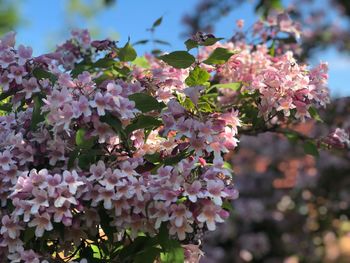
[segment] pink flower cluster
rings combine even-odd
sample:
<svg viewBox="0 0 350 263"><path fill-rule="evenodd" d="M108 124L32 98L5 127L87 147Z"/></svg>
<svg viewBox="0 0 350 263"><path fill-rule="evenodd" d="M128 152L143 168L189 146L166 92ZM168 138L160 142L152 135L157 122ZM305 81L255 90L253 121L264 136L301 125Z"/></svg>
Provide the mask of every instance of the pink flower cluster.
<svg viewBox="0 0 350 263"><path fill-rule="evenodd" d="M292 115L295 119L304 121L307 118L311 118L309 111L310 107L320 108L320 106L324 107L329 101L329 92L327 86L327 81L328 77L327 72L328 68L326 63L322 63L314 68L310 69L305 65L299 65L294 57L291 51L276 56L272 56L266 44L255 46L242 42L234 43L230 42L225 44L219 44L206 48L201 52L200 57L206 57L209 52L215 47L223 47L235 51L237 54L231 57L229 61L221 66L217 70L217 77L221 83L228 83L241 82L242 86L241 91L245 91L252 94L256 92L260 95L258 103L259 113L266 121L273 116L281 114L288 119ZM221 100L224 104L233 102L239 93L228 89L223 89Z"/></svg>
<svg viewBox="0 0 350 263"><path fill-rule="evenodd" d="M54 240L58 253L71 249L68 244L78 246L82 240L96 235L101 229L101 210L111 219L109 226L115 228L116 234L127 233L134 239L140 232L155 235L164 223L172 236L182 241L201 230L216 230L216 225L228 217L228 212L222 208L224 201L238 197L237 191L233 187L230 172L224 165L223 154L237 147L237 130L240 125L238 111L231 110L198 115L185 109L171 94L179 91L182 97L186 95L196 103L202 89L185 88L184 80L179 80L178 76L186 76L188 71L168 68L163 69L154 61L153 82L159 85L155 98L167 106L162 112L152 111L148 114L142 113L136 106L130 95L152 93L144 79L137 80L132 77L108 80L97 82L104 70L92 72L84 71L72 77L75 63L79 63L84 54L93 54L95 50L86 31L73 33L73 39L58 48L56 52L31 59L31 48L14 49L14 34L8 34L1 41L1 83L4 92L8 92L17 112L0 117L0 173L1 221L0 254L6 255L11 262L44 262L53 255L46 251L38 251L31 245L33 240ZM108 116L120 121L121 130L136 122L141 115L156 118L164 123L149 132L139 127L124 138L112 125L102 119ZM76 135L83 130L83 142L92 142L91 149L79 148ZM96 153L95 159L86 166L82 165L79 158ZM34 74L37 68L50 73L41 79ZM160 154L160 160L149 162L149 155ZM26 241L31 230L34 235ZM70 229L61 235L61 229ZM76 150L78 157L71 159ZM108 44L103 52L109 51Z"/></svg>
<svg viewBox="0 0 350 263"><path fill-rule="evenodd" d="M227 104L236 103L238 95L243 92L250 94L258 93L258 100L256 101L259 111L259 115L264 117L265 121L269 120L275 116L286 119L292 118L299 121L303 121L307 118L311 118L310 112L310 108L315 108L324 107L329 101L329 92L327 86L328 72L328 64L323 62L315 67L311 68L304 64L299 64L289 45L284 42L285 35L295 38L299 37L301 33L299 25L291 20L286 13L271 15L264 21L259 21L254 24L252 37L255 41L250 40L247 35L239 31L233 37L228 43L217 43L211 46L203 48L200 52L198 57L200 61L204 61L215 48L221 47L235 52L228 62L217 67L207 66L208 70L215 71L215 79L222 83L234 83L238 82L242 84L241 89L237 92L227 89L221 89L222 95L220 99L223 104Z"/></svg>
<svg viewBox="0 0 350 263"><path fill-rule="evenodd" d="M188 243L198 240L202 232L213 230L229 216L225 205L239 196L233 185L231 171L224 158L225 154L234 150L238 143L238 130L243 124L240 117L247 117L243 105L255 107L266 121L277 115L281 119L305 120L313 107L324 106L328 101L328 92L326 87L327 67L324 63L310 71L306 66L297 64L290 51L273 56L265 44L254 46L240 41L236 43L218 44L201 49L195 67L200 71L206 69L212 74L204 74L204 84L188 87L186 79L193 73L194 65L184 69L176 69L151 56L146 57L151 68L138 67L118 57L123 52L110 40L92 41L87 31L73 31L73 36L54 52L33 58L31 48L22 46L15 48L15 35L10 33L0 40L0 83L3 97L9 101L10 111L0 118L0 222L0 255L5 255L12 262L45 262L54 255L74 255L74 249L91 242L122 242L128 236L132 241L141 234L156 236L164 225L171 237ZM227 63L213 66L201 62L216 46L238 51ZM270 23L269 27L276 26L281 31L297 33L283 16ZM236 91L221 88L217 95L210 85L218 83L241 82L241 88ZM247 94L256 98L253 102L241 98ZM344 140L344 135L338 130L333 136Z"/></svg>

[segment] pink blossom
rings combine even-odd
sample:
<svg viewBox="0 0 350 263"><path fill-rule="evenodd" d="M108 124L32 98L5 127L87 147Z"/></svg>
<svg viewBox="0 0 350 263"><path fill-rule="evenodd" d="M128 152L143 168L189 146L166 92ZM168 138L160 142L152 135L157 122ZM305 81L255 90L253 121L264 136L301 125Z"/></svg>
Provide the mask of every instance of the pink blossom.
<svg viewBox="0 0 350 263"><path fill-rule="evenodd" d="M72 195L68 188L62 187L60 187L56 189L56 197L54 201L54 206L57 208L59 208L63 206L67 203L77 205L77 201L75 197L75 196Z"/></svg>
<svg viewBox="0 0 350 263"><path fill-rule="evenodd" d="M289 97L290 98L283 98L280 100L279 101L279 106L275 109L278 111L284 110L283 111L285 116L290 116L290 109L294 109L295 107L295 105L293 103L293 99Z"/></svg>
<svg viewBox="0 0 350 263"><path fill-rule="evenodd" d="M16 33L12 31L10 31L3 35L0 40L0 50L7 48L14 47L16 41L15 40Z"/></svg>
<svg viewBox="0 0 350 263"><path fill-rule="evenodd" d="M62 180L62 176L59 174L49 175L48 173L46 180L46 182L42 184L42 185L38 187L42 189L46 188L47 190L48 195L51 197L53 197L56 191L57 187L61 184Z"/></svg>
<svg viewBox="0 0 350 263"><path fill-rule="evenodd" d="M0 65L2 68L6 68L10 65L15 62L15 56L14 52L8 49L2 50L2 52L0 48ZM0 44L1 46L1 42Z"/></svg>
<svg viewBox="0 0 350 263"><path fill-rule="evenodd" d="M155 224L155 228L158 229L160 228L162 222L165 222L169 220L170 219L169 214L169 207L163 202L155 202L153 208L151 208L152 214L151 212L150 218L156 219Z"/></svg>
<svg viewBox="0 0 350 263"><path fill-rule="evenodd" d="M89 102L90 106L94 108L97 108L98 115L100 116L104 116L105 114L105 110L110 110L109 101L111 99L110 95L103 95L99 92L98 91L95 95L95 96L94 100Z"/></svg>
<svg viewBox="0 0 350 263"><path fill-rule="evenodd" d="M36 227L35 232L35 236L40 237L42 237L44 233L45 229L47 231L51 231L53 228L52 224L50 220L51 219L49 214L46 212L42 214L36 214L33 220L28 223L28 226L31 227Z"/></svg>
<svg viewBox="0 0 350 263"><path fill-rule="evenodd" d="M101 187L98 188L99 195L96 199L95 202L103 201L103 205L105 209L112 209L112 200L115 200L116 198L116 194L115 190L106 190L105 188Z"/></svg>
<svg viewBox="0 0 350 263"><path fill-rule="evenodd" d="M206 223L207 226L210 231L214 231L216 228L216 222L221 223L225 221L220 217L219 213L221 209L220 207L210 202L206 202L205 205L203 205L201 212L197 217L197 219L199 222Z"/></svg>
<svg viewBox="0 0 350 263"><path fill-rule="evenodd" d="M6 171L10 170L10 165L11 165L15 163L13 159L12 161L12 155L9 150L4 150L6 151L0 152L0 164L2 169Z"/></svg>
<svg viewBox="0 0 350 263"><path fill-rule="evenodd" d="M33 162L34 160L34 152L35 154L33 147L30 145L28 145L24 146L24 145L19 148L20 152L17 157L20 161L19 162L20 165L23 165L28 162Z"/></svg>
<svg viewBox="0 0 350 263"><path fill-rule="evenodd" d="M186 239L186 233L192 233L193 231L193 229L191 225L186 221L184 221L180 224L182 225L171 224L169 231L170 236L171 235L175 235L176 234L180 241Z"/></svg>
<svg viewBox="0 0 350 263"><path fill-rule="evenodd" d="M131 207L128 201L124 198L119 198L115 200L113 200L114 211L116 216L121 216L123 211L128 211L132 208Z"/></svg>
<svg viewBox="0 0 350 263"><path fill-rule="evenodd" d="M196 105L198 102L200 96L200 92L205 88L202 86L194 86L196 87L191 87L187 88L183 91L186 96L190 98L192 102Z"/></svg>
<svg viewBox="0 0 350 263"><path fill-rule="evenodd" d="M171 214L170 219L175 223L173 224L177 227L179 227L183 226L184 222L188 222L187 221L192 215L192 214L187 208L184 204L172 204L170 208L171 210Z"/></svg>
<svg viewBox="0 0 350 263"><path fill-rule="evenodd" d="M68 221L63 219L67 218L72 218L73 216L71 212L70 205L68 202L66 202L60 207L56 207L53 212L54 212L53 215L54 222L64 222ZM67 224L64 225L68 226Z"/></svg>
<svg viewBox="0 0 350 263"><path fill-rule="evenodd" d="M88 99L84 96L80 96L79 99L79 101L73 101L72 106L73 108L74 118L78 118L79 117L83 114L86 118L87 117L91 116L92 113L90 108Z"/></svg>
<svg viewBox="0 0 350 263"><path fill-rule="evenodd" d="M27 251L23 251L19 254L21 255L21 260L25 261L23 262L26 263L40 263L39 257L40 258L38 254L37 254L32 250L25 250Z"/></svg>
<svg viewBox="0 0 350 263"><path fill-rule="evenodd" d="M69 74L65 73L64 74L60 74L58 78L58 82L60 86L70 88L75 88L76 86L76 85Z"/></svg>
<svg viewBox="0 0 350 263"><path fill-rule="evenodd" d="M64 185L68 186L69 190L69 191L72 195L76 194L78 187L84 185L84 184L80 179L76 171L74 169L72 172L66 171L63 172L63 179Z"/></svg>
<svg viewBox="0 0 350 263"><path fill-rule="evenodd" d="M45 207L49 207L47 192L43 190L39 190L38 188L34 188L32 192L34 199L30 200L29 202L32 204L31 211L32 214L36 214L38 213L40 208Z"/></svg>
<svg viewBox="0 0 350 263"><path fill-rule="evenodd" d="M26 47L22 45L19 45L18 48L18 63L19 65L23 65L32 57L32 53L33 51L31 47Z"/></svg>
<svg viewBox="0 0 350 263"><path fill-rule="evenodd" d="M208 194L206 195L212 198L213 202L217 205L221 206L222 204L222 198L228 197L227 196L227 194L223 191L225 188L225 187L224 183L220 180L215 180L217 181L211 180L210 179L207 183Z"/></svg>
<svg viewBox="0 0 350 263"><path fill-rule="evenodd" d="M202 185L201 185L200 181L196 180L197 181L192 182L192 184L189 184L185 183L184 188L185 192L184 193L185 196L188 196L189 200L194 203L198 202L197 201L197 197L202 197L201 192Z"/></svg>
<svg viewBox="0 0 350 263"><path fill-rule="evenodd" d="M94 123L93 121L94 129L94 130L92 134L94 136L98 136L98 142L100 143L104 143L114 136L115 133L114 132L108 124L99 122L100 121L95 121Z"/></svg>
<svg viewBox="0 0 350 263"><path fill-rule="evenodd" d="M90 181L99 180L103 177L106 170L106 167L104 162L100 160L100 161L97 162L97 164L92 164L90 167L90 172L91 174L89 178L87 179Z"/></svg>
<svg viewBox="0 0 350 263"><path fill-rule="evenodd" d="M7 215L4 215L1 220L2 226L0 230L0 234L2 235L5 233L7 233L10 238L14 239L18 238L20 234L20 230L23 230L23 226L22 228L19 224L20 223L15 221Z"/></svg>
<svg viewBox="0 0 350 263"><path fill-rule="evenodd" d="M8 73L9 72L5 71L0 75L0 82L2 87L5 92L9 90L10 86L10 84L12 81L12 79L8 78Z"/></svg>
<svg viewBox="0 0 350 263"><path fill-rule="evenodd" d="M11 66L10 69L10 73L6 76L10 79L14 79L15 80L17 84L22 84L23 76L25 76L27 73L24 67L22 66Z"/></svg>

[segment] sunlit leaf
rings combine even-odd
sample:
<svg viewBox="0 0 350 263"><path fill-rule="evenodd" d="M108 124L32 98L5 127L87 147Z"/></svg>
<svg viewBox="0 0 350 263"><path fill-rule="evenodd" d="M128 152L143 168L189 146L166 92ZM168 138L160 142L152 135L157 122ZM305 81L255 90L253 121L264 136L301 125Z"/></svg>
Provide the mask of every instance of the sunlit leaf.
<svg viewBox="0 0 350 263"><path fill-rule="evenodd" d="M235 52L228 50L229 49L218 47L220 48L217 48L211 53L207 59L202 62L209 65L219 64L223 64L228 61L231 56L235 54Z"/></svg>
<svg viewBox="0 0 350 263"><path fill-rule="evenodd" d="M159 57L159 58L168 64L176 68L187 68L191 66L195 61L195 57L187 52L188 51L176 51L165 55Z"/></svg>

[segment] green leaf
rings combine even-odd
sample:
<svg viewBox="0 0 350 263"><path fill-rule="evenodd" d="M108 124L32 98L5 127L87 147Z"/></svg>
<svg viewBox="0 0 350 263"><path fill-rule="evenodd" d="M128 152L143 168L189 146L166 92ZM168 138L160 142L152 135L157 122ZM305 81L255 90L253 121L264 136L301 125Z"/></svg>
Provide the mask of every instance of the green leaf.
<svg viewBox="0 0 350 263"><path fill-rule="evenodd" d="M68 169L72 169L74 167L74 163L77 158L79 154L79 148L78 148L74 149L74 150L70 152L67 167L68 165Z"/></svg>
<svg viewBox="0 0 350 263"><path fill-rule="evenodd" d="M274 57L275 55L275 41L274 39L270 48L269 47L269 52L270 56Z"/></svg>
<svg viewBox="0 0 350 263"><path fill-rule="evenodd" d="M231 173L233 170L233 168L231 163L224 161L223 168L224 168L230 171Z"/></svg>
<svg viewBox="0 0 350 263"><path fill-rule="evenodd" d="M135 107L139 110L144 113L151 111L156 110L160 112L166 105L162 102L158 102L155 98L147 94L143 93L137 93L130 95L128 98L133 101L135 102Z"/></svg>
<svg viewBox="0 0 350 263"><path fill-rule="evenodd" d="M183 151L181 152L177 155L172 157L168 157L164 159L163 163L165 164L163 165L173 165L178 163L182 160L192 155L193 154L193 150L192 152Z"/></svg>
<svg viewBox="0 0 350 263"><path fill-rule="evenodd" d="M309 140L307 140L304 144L304 151L305 153L316 157L320 155L319 154L318 149L316 145L313 141Z"/></svg>
<svg viewBox="0 0 350 263"><path fill-rule="evenodd" d="M94 258L101 259L102 257L102 255L97 245L92 245L94 244L90 245L93 251L94 257Z"/></svg>
<svg viewBox="0 0 350 263"><path fill-rule="evenodd" d="M10 90L6 92L2 92L0 95L0 101L2 101L11 96L15 94L16 94L16 90L14 89L10 89Z"/></svg>
<svg viewBox="0 0 350 263"><path fill-rule="evenodd" d="M93 249L89 246L85 246L87 247L83 247L80 251L80 254L79 254L81 258L85 258L89 260L90 263L90 261L93 257Z"/></svg>
<svg viewBox="0 0 350 263"><path fill-rule="evenodd" d="M199 44L195 41L191 39L189 39L185 41L185 44L188 51L199 46Z"/></svg>
<svg viewBox="0 0 350 263"><path fill-rule="evenodd" d="M94 67L101 68L108 68L116 64L118 62L116 61L115 60L111 58L106 57L101 59L100 59L96 61L93 65Z"/></svg>
<svg viewBox="0 0 350 263"><path fill-rule="evenodd" d="M138 41L133 43L133 46L139 45L143 45L148 43L150 41L147 39L142 39L144 40L140 40Z"/></svg>
<svg viewBox="0 0 350 263"><path fill-rule="evenodd" d="M160 158L160 153L157 152L153 154L148 154L144 155L144 159L145 159L150 162L153 163L159 163L161 159Z"/></svg>
<svg viewBox="0 0 350 263"><path fill-rule="evenodd" d="M156 247L147 247L146 249L138 253L135 257L133 262L136 263L153 263L160 254L162 250Z"/></svg>
<svg viewBox="0 0 350 263"><path fill-rule="evenodd" d="M162 121L159 120L151 116L141 115L140 115L132 123L125 128L126 133L129 134L134 131L136 130L143 129L154 129L162 125Z"/></svg>
<svg viewBox="0 0 350 263"><path fill-rule="evenodd" d="M114 71L114 75L118 76L125 77L129 75L131 71L130 68L126 67L122 67L122 68L115 67L113 73Z"/></svg>
<svg viewBox="0 0 350 263"><path fill-rule="evenodd" d="M12 110L12 104L10 103L3 103L5 104L0 104L0 111L9 112L13 111Z"/></svg>
<svg viewBox="0 0 350 263"><path fill-rule="evenodd" d="M204 42L199 45L204 46L209 46L213 45L217 42L225 38L207 38Z"/></svg>
<svg viewBox="0 0 350 263"><path fill-rule="evenodd" d="M86 133L86 130L82 128L80 128L76 133L76 139L75 137L76 143L80 148L88 149L92 148L95 143L95 138L86 139L85 137Z"/></svg>
<svg viewBox="0 0 350 263"><path fill-rule="evenodd" d="M311 106L308 110L309 114L310 112L311 117L317 121L322 123L324 122L320 116L317 110L315 110L317 109Z"/></svg>
<svg viewBox="0 0 350 263"><path fill-rule="evenodd" d="M290 142L294 144L295 143L298 141L299 137L297 133L293 132L288 132L284 133L284 134Z"/></svg>
<svg viewBox="0 0 350 263"><path fill-rule="evenodd" d="M190 54L186 51L176 51L165 55L159 57L159 58L168 64L176 68L187 68L191 66L195 61L195 57Z"/></svg>
<svg viewBox="0 0 350 263"><path fill-rule="evenodd" d="M161 255L161 262L164 263L183 263L184 261L184 251L179 241L171 239L169 236L169 233L165 223L163 223L160 228L158 236L158 241L161 246L163 250L163 252Z"/></svg>
<svg viewBox="0 0 350 263"><path fill-rule="evenodd" d="M72 77L76 77L84 71L90 71L93 66L93 64L91 60L89 59L85 59L80 62L76 64L75 63L74 69L72 69L71 73Z"/></svg>
<svg viewBox="0 0 350 263"><path fill-rule="evenodd" d="M27 227L26 229L25 227L23 239L22 240L26 243L27 243L32 239L35 237L35 228L33 227Z"/></svg>
<svg viewBox="0 0 350 263"><path fill-rule="evenodd" d="M211 105L210 103L203 101L204 102L199 102L197 106L198 110L201 112L208 113L212 113L214 110Z"/></svg>
<svg viewBox="0 0 350 263"><path fill-rule="evenodd" d="M127 261L127 259L131 259L135 257L136 254L140 251L144 250L145 247L149 246L153 246L152 242L152 238L144 236L138 236L134 241L129 244L131 245L124 246L121 250L119 254L119 258L125 260L125 262L134 262L132 261Z"/></svg>
<svg viewBox="0 0 350 263"><path fill-rule="evenodd" d="M216 84L210 87L209 90L211 90L215 88L220 89L230 89L234 91L238 91L241 88L242 84L241 82L234 82L232 83Z"/></svg>
<svg viewBox="0 0 350 263"><path fill-rule="evenodd" d="M190 71L189 75L186 79L185 81L186 85L191 86L203 85L204 84L210 79L210 75L206 70L201 68L197 66L192 70Z"/></svg>
<svg viewBox="0 0 350 263"><path fill-rule="evenodd" d="M204 42L200 43L192 39L189 39L185 41L185 43L187 50L192 50L190 49L197 48L199 46L209 46L213 45L217 42L223 39L224 38L207 38Z"/></svg>
<svg viewBox="0 0 350 263"><path fill-rule="evenodd" d="M154 42L158 44L170 46L172 45L168 42L163 40L157 39L155 39Z"/></svg>
<svg viewBox="0 0 350 263"><path fill-rule="evenodd" d="M236 53L225 48L219 48L221 47L217 48L212 52L208 58L202 62L209 65L219 64L223 64L228 61L231 56L235 54Z"/></svg>
<svg viewBox="0 0 350 263"><path fill-rule="evenodd" d="M149 69L151 67L148 61L145 57L141 56L143 57L138 57L130 63L132 63L132 64L142 68Z"/></svg>
<svg viewBox="0 0 350 263"><path fill-rule="evenodd" d="M233 206L232 203L228 200L225 200L222 205L222 208L230 212L234 211L233 210Z"/></svg>
<svg viewBox="0 0 350 263"><path fill-rule="evenodd" d="M153 23L152 28L153 29L154 29L159 26L162 22L163 17L162 16L160 17Z"/></svg>
<svg viewBox="0 0 350 263"><path fill-rule="evenodd" d="M53 83L55 83L57 81L57 77L53 74L41 68L35 68L32 73L34 77L40 80L43 79L48 79Z"/></svg>
<svg viewBox="0 0 350 263"><path fill-rule="evenodd" d="M115 116L108 112L104 115L106 116L101 116L100 119L101 122L104 122L111 126L111 127L117 134L125 132L123 130L122 124L118 117Z"/></svg>
<svg viewBox="0 0 350 263"><path fill-rule="evenodd" d="M162 253L161 258L161 262L164 263L183 263L184 261L184 251L177 241L173 240L172 242L174 245L172 249L165 253Z"/></svg>
<svg viewBox="0 0 350 263"><path fill-rule="evenodd" d="M129 41L125 44L125 46L119 50L118 56L121 62L122 61L133 61L137 56L137 54L135 50L132 46Z"/></svg>
<svg viewBox="0 0 350 263"><path fill-rule="evenodd" d="M194 111L196 108L195 104L194 104L190 98L186 97L184 101L180 103L182 107L183 106L187 111Z"/></svg>
<svg viewBox="0 0 350 263"><path fill-rule="evenodd" d="M78 158L78 164L80 168L84 170L89 169L90 165L96 162L96 152L92 151L88 151L88 152L80 154Z"/></svg>
<svg viewBox="0 0 350 263"><path fill-rule="evenodd" d="M43 104L41 97L42 96L36 95L34 95L33 99L33 103L34 103L32 115L31 124L30 126L31 130L35 131L37 127L37 125L45 119L44 116L41 111L41 108Z"/></svg>

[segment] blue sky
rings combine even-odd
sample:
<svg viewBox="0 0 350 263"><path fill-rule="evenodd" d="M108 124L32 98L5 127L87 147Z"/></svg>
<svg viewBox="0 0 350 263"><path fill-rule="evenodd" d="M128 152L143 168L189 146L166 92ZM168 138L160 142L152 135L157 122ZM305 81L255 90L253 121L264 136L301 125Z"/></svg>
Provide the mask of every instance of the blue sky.
<svg viewBox="0 0 350 263"><path fill-rule="evenodd" d="M175 1L155 0L141 1L143 0L118 0L116 5L101 12L97 12L97 15L88 23L82 19L75 19L75 27L86 28L98 28L99 32L98 37L109 37L118 38L123 45L130 36L132 42L150 37L149 32L146 31L158 17L164 16L163 22L156 32L156 38L163 39L171 43L172 47L164 47L170 50L178 50L184 48L183 41L186 40L180 37L184 30L181 23L181 19L184 13L192 12L198 0L179 0ZM55 43L63 41L68 36L72 25L67 18L65 10L67 0L58 1L38 0L28 0L20 2L19 6L20 16L22 19L22 24L16 29L17 33L17 42L32 46L34 50L35 55L48 51L53 48ZM330 68L329 76L330 74L329 85L333 96L350 96L350 70L350 57L343 54L339 54L334 50L329 50L318 54L310 63L315 64L321 61L328 61ZM257 18L254 13L252 4L246 3L235 10L228 16L224 17L217 23L215 35L218 37L231 37L235 25L235 21L240 18L244 19L246 25L251 25ZM151 46L137 46L138 53L141 54L150 50Z"/></svg>

